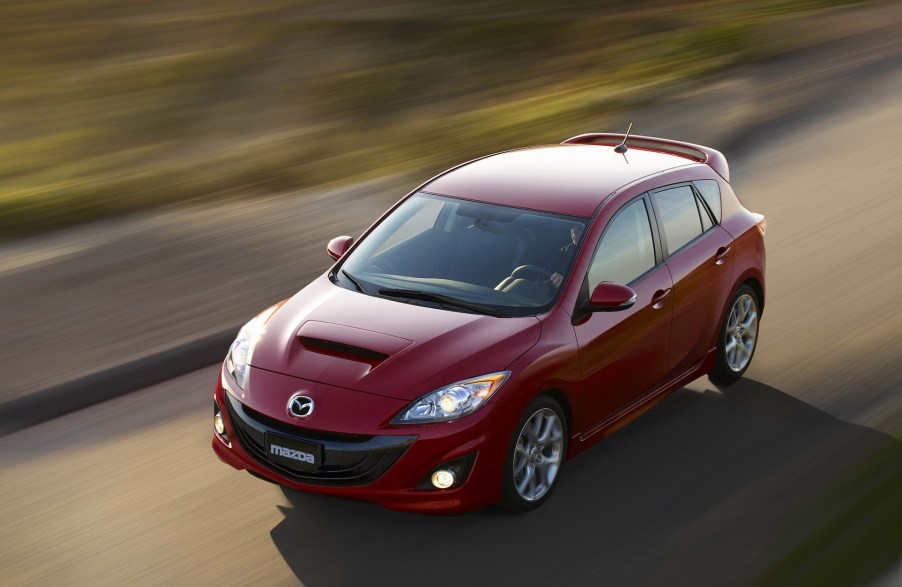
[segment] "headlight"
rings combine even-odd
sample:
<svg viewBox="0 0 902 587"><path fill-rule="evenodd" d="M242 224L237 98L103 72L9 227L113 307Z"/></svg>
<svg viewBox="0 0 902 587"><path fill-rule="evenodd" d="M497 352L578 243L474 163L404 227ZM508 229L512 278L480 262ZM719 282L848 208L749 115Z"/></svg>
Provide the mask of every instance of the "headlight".
<svg viewBox="0 0 902 587"><path fill-rule="evenodd" d="M475 411L484 404L506 380L510 376L510 371L504 371L473 378L451 384L431 392L421 397L393 419L392 424L417 424L455 420Z"/></svg>
<svg viewBox="0 0 902 587"><path fill-rule="evenodd" d="M230 348L226 360L226 366L229 373L239 386L244 389L246 384L248 355L250 348L250 338L247 331L249 325L244 325Z"/></svg>
<svg viewBox="0 0 902 587"><path fill-rule="evenodd" d="M243 390L246 385L249 364L254 345L262 332L264 326L273 313L280 307L281 303L268 308L242 327L235 340L230 347L226 359L226 370Z"/></svg>

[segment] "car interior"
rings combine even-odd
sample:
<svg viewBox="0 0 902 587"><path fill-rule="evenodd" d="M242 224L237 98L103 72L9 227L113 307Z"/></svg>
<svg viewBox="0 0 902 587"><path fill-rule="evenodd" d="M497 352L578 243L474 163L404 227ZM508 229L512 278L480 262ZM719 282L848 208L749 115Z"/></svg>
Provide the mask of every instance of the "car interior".
<svg viewBox="0 0 902 587"><path fill-rule="evenodd" d="M380 245L365 268L366 272L459 283L467 290L489 289L510 294L505 302L514 305L545 305L555 296L556 289L549 281L553 272L562 270L552 266L554 255L570 242L570 229L575 222L540 213L475 203L432 200L408 217L401 227Z"/></svg>

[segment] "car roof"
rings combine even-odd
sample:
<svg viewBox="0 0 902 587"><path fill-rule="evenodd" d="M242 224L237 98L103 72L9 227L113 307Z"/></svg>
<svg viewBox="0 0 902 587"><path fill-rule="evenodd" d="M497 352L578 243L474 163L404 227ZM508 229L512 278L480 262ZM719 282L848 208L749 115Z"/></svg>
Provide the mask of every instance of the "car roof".
<svg viewBox="0 0 902 587"><path fill-rule="evenodd" d="M616 153L611 145L561 144L533 147L500 153L467 163L436 178L423 188L427 192L503 205L583 217L591 217L606 197L616 190L641 178L664 171L698 163L684 157L656 151L631 148L624 154Z"/></svg>

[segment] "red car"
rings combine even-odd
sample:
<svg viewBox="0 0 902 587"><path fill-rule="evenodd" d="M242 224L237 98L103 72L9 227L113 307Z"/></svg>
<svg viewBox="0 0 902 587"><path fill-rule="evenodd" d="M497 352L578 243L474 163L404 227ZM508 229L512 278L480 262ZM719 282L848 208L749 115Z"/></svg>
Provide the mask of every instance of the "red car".
<svg viewBox="0 0 902 587"><path fill-rule="evenodd" d="M531 510L546 501L559 481L562 464L693 379L706 375L724 385L742 377L754 354L765 297L764 217L744 209L731 188L724 155L710 148L663 139L588 133L555 145L514 150L478 159L438 175L400 200L357 239L337 237L327 247L336 264L294 296L262 312L242 328L226 357L215 392L213 448L222 461L269 481L300 490L374 501L390 509L461 513L495 503L514 510Z"/></svg>

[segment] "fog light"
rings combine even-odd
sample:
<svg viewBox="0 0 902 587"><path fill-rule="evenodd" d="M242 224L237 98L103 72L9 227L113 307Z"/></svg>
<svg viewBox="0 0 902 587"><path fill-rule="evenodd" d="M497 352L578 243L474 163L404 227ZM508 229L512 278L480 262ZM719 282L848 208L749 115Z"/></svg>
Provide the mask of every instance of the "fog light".
<svg viewBox="0 0 902 587"><path fill-rule="evenodd" d="M453 485L455 481L455 475L452 471L445 469L440 469L432 474L431 481L434 486L439 489L445 489Z"/></svg>
<svg viewBox="0 0 902 587"><path fill-rule="evenodd" d="M224 423L222 417L220 413L216 413L214 416L214 427L217 433L224 436L225 430Z"/></svg>

